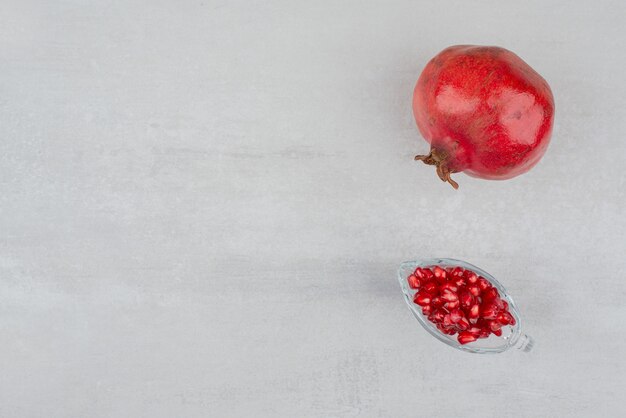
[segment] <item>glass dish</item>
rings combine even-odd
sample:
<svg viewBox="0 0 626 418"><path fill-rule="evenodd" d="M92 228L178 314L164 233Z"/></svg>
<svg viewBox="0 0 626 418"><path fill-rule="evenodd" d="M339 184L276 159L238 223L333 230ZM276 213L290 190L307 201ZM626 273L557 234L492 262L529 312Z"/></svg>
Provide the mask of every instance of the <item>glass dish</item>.
<svg viewBox="0 0 626 418"><path fill-rule="evenodd" d="M481 354L500 353L514 347L526 352L530 351L534 344L534 340L522 332L522 321L517 307L513 299L502 285L491 275L485 271L464 261L446 258L432 258L405 262L400 265L398 272L398 278L406 303L413 314L423 327L433 336L444 343L454 348L467 352ZM417 267L431 267L437 265L443 267L454 267L458 266L472 271L488 280L498 291L502 299L507 301L509 305L509 311L516 321L515 325L502 327L502 336L498 337L494 335L463 345L457 341L456 335L446 335L439 331L434 324L423 315L421 308L412 301L416 291L410 288L407 281L408 276L412 274Z"/></svg>

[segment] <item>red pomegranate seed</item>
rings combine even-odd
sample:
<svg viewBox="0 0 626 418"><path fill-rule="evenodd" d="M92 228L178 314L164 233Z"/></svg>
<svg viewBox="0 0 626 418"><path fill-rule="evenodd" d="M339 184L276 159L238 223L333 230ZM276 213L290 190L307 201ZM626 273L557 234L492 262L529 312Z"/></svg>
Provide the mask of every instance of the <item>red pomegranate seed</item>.
<svg viewBox="0 0 626 418"><path fill-rule="evenodd" d="M477 338L476 335L468 331L464 331L460 332L457 338L460 344L466 344L471 342L476 341Z"/></svg>
<svg viewBox="0 0 626 418"><path fill-rule="evenodd" d="M425 279L426 277L425 272L424 274L424 269L420 267L417 267L414 272L414 273L412 274L421 279Z"/></svg>
<svg viewBox="0 0 626 418"><path fill-rule="evenodd" d="M430 268L422 268L423 273L424 275L424 279L427 281L433 280L434 279L434 275Z"/></svg>
<svg viewBox="0 0 626 418"><path fill-rule="evenodd" d="M496 288L492 287L487 289L481 295L484 301L493 301L497 298L499 298L499 294Z"/></svg>
<svg viewBox="0 0 626 418"><path fill-rule="evenodd" d="M414 303L423 307L430 304L432 299L432 295L424 290L421 290L415 294L414 299Z"/></svg>
<svg viewBox="0 0 626 418"><path fill-rule="evenodd" d="M417 289L421 286L421 282L420 279L416 276L414 275L410 275L408 278L408 283L411 289Z"/></svg>
<svg viewBox="0 0 626 418"><path fill-rule="evenodd" d="M486 322L488 325L490 330L493 332L501 329L502 325L502 324L495 320L494 320Z"/></svg>
<svg viewBox="0 0 626 418"><path fill-rule="evenodd" d="M480 309L481 317L484 319L496 319L498 312L497 308L493 304L489 303L484 303L486 304L481 305L481 311Z"/></svg>
<svg viewBox="0 0 626 418"><path fill-rule="evenodd" d="M456 324L457 328L462 331L465 330L466 330L470 327L470 323L469 322L466 318L462 317Z"/></svg>
<svg viewBox="0 0 626 418"><path fill-rule="evenodd" d="M449 326L453 325L453 322L450 316L450 314L445 314L443 318L442 323L444 326Z"/></svg>
<svg viewBox="0 0 626 418"><path fill-rule="evenodd" d="M472 284L476 284L478 280L478 276L473 272L469 270L466 270L464 275L467 282L467 283Z"/></svg>
<svg viewBox="0 0 626 418"><path fill-rule="evenodd" d="M443 292L444 290L448 290L452 292L457 292L458 288L455 284L450 282L446 282L440 286L440 291Z"/></svg>
<svg viewBox="0 0 626 418"><path fill-rule="evenodd" d="M444 301L438 296L436 296L432 298L431 305L436 308L441 307L444 303Z"/></svg>
<svg viewBox="0 0 626 418"><path fill-rule="evenodd" d="M468 318L471 319L477 319L479 316L480 312L480 308L478 304L474 304L476 305L471 306L468 312Z"/></svg>
<svg viewBox="0 0 626 418"><path fill-rule="evenodd" d="M456 333L456 330L454 326L446 326L445 324L441 323L437 323L436 326L441 332L448 335L452 335Z"/></svg>
<svg viewBox="0 0 626 418"><path fill-rule="evenodd" d="M447 276L447 272L442 268L438 266L434 266L436 267L433 267L433 273L436 281L440 283L444 283L446 280Z"/></svg>
<svg viewBox="0 0 626 418"><path fill-rule="evenodd" d="M437 284L433 281L429 281L422 286L422 289L428 292L429 293L434 294L436 293L438 288Z"/></svg>
<svg viewBox="0 0 626 418"><path fill-rule="evenodd" d="M505 308L504 301L498 297L497 298L492 301L499 310L504 310Z"/></svg>
<svg viewBox="0 0 626 418"><path fill-rule="evenodd" d="M492 331L494 335L499 336L497 337L502 336L502 331L500 328L499 330L493 331Z"/></svg>
<svg viewBox="0 0 626 418"><path fill-rule="evenodd" d="M454 267L450 273L450 276L454 279L456 279L463 278L464 274L464 270L460 267Z"/></svg>
<svg viewBox="0 0 626 418"><path fill-rule="evenodd" d="M442 299L447 302L451 302L458 301L458 295L454 292L448 289L445 289L441 294L441 299Z"/></svg>
<svg viewBox="0 0 626 418"><path fill-rule="evenodd" d="M477 285L469 285L467 288L471 295L478 297L481 293L480 287Z"/></svg>
<svg viewBox="0 0 626 418"><path fill-rule="evenodd" d="M463 312L459 309L458 308L456 309L452 309L450 312L450 318L453 323L456 323L460 321L464 316Z"/></svg>
<svg viewBox="0 0 626 418"><path fill-rule="evenodd" d="M431 305L427 305L422 307L422 314L426 316L430 315L433 309Z"/></svg>
<svg viewBox="0 0 626 418"><path fill-rule="evenodd" d="M429 316L429 320L431 320L431 322L438 323L442 322L444 317L447 313L441 309L435 309Z"/></svg>
<svg viewBox="0 0 626 418"><path fill-rule="evenodd" d="M466 308L470 307L473 303L474 302L474 298L470 292L465 289L461 289L458 294L459 300L461 307Z"/></svg>
<svg viewBox="0 0 626 418"><path fill-rule="evenodd" d="M470 327L467 331L473 334L474 334L477 338L481 331L481 328L474 325L475 326L470 326Z"/></svg>
<svg viewBox="0 0 626 418"><path fill-rule="evenodd" d="M483 328L480 333L479 336L479 338L488 338L491 333L491 330L487 328Z"/></svg>
<svg viewBox="0 0 626 418"><path fill-rule="evenodd" d="M516 323L515 319L514 318L509 312L503 312L505 311L498 313L496 320L503 325L515 325Z"/></svg>
<svg viewBox="0 0 626 418"><path fill-rule="evenodd" d="M448 335L452 335L456 334L456 330L454 329L447 329L443 332Z"/></svg>
<svg viewBox="0 0 626 418"><path fill-rule="evenodd" d="M507 301L503 300L502 299L503 308L501 309L506 310L508 311L509 307L509 305Z"/></svg>
<svg viewBox="0 0 626 418"><path fill-rule="evenodd" d="M460 302L458 300L456 301L448 302L444 304L444 307L449 310L455 309L459 307L460 306Z"/></svg>
<svg viewBox="0 0 626 418"><path fill-rule="evenodd" d="M481 276L480 276L477 283L482 292L483 291L484 291L491 287L491 285L486 279Z"/></svg>

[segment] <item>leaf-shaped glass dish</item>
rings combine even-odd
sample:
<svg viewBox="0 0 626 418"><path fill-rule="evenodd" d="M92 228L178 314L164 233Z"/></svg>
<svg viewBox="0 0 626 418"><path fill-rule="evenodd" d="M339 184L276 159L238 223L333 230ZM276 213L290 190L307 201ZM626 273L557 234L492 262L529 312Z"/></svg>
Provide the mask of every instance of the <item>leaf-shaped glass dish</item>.
<svg viewBox="0 0 626 418"><path fill-rule="evenodd" d="M420 323L429 333L442 342L452 347L466 352L482 354L500 353L514 347L526 352L530 351L534 344L534 340L522 332L522 323L518 308L513 299L506 290L492 275L481 269L464 261L446 258L432 258L405 262L400 265L398 272L398 279L406 302L410 310ZM416 290L410 288L407 279L418 267L432 267L438 266L443 268L452 267L459 267L472 271L488 280L498 291L502 300L508 301L510 314L515 318L516 324L504 326L500 337L491 334L488 338L479 339L467 344L460 344L455 335L447 335L440 332L437 328L427 317L423 315L421 307L413 302Z"/></svg>

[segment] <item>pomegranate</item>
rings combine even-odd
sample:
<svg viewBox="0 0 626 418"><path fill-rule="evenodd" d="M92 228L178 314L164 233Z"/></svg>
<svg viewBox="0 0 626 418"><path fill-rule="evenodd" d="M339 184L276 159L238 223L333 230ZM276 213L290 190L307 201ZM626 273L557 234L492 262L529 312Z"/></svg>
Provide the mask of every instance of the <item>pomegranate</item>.
<svg viewBox="0 0 626 418"><path fill-rule="evenodd" d="M475 177L493 180L504 180L523 174L537 164L547 149L551 136L554 114L554 100L549 86L543 78L518 56L504 48L489 46L458 45L447 48L431 59L422 72L414 89L413 110L419 131L431 146L429 155L419 155L414 158L436 167L438 175L442 181L450 183L456 190L458 184L450 178L450 173L463 172Z"/></svg>
<svg viewBox="0 0 626 418"><path fill-rule="evenodd" d="M508 303L502 300L497 288L493 287L488 280L472 271L457 267L445 269L439 266L427 267L418 267L407 279L410 288L416 290L412 301L422 308L422 312L437 328L441 332L447 335L454 335L458 333L457 339L462 345L475 341L480 338L487 338L491 334L502 336L502 327L509 325L515 325L515 319L508 310Z"/></svg>

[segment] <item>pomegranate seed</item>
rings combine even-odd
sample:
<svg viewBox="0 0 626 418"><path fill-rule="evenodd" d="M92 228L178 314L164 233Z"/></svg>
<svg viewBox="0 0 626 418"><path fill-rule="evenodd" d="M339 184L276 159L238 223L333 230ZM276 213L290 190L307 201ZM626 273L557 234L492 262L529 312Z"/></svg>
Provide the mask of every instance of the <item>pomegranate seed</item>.
<svg viewBox="0 0 626 418"><path fill-rule="evenodd" d="M450 311L450 318L453 323L457 323L458 321L464 317L464 316L463 312L459 309L458 308Z"/></svg>
<svg viewBox="0 0 626 418"><path fill-rule="evenodd" d="M473 304L474 298L470 292L465 289L462 289L458 294L460 304L463 308L467 308L471 306Z"/></svg>
<svg viewBox="0 0 626 418"><path fill-rule="evenodd" d="M412 274L421 279L425 279L426 277L424 271L425 270L420 267L417 267L414 272L414 273Z"/></svg>
<svg viewBox="0 0 626 418"><path fill-rule="evenodd" d="M479 316L480 312L480 308L478 304L474 304L476 305L471 306L468 312L468 318L471 319L477 319Z"/></svg>
<svg viewBox="0 0 626 418"><path fill-rule="evenodd" d="M483 328L479 334L479 338L488 338L491 333L491 330L487 328Z"/></svg>
<svg viewBox="0 0 626 418"><path fill-rule="evenodd" d="M436 283L432 281L429 281L422 286L422 289L428 292L429 293L433 294L437 292L438 287Z"/></svg>
<svg viewBox="0 0 626 418"><path fill-rule="evenodd" d="M494 335L499 336L497 337L502 336L502 331L503 330L499 329L495 331L492 331Z"/></svg>
<svg viewBox="0 0 626 418"><path fill-rule="evenodd" d="M408 283L411 289L417 289L421 286L421 282L420 279L416 276L414 275L410 275L408 278Z"/></svg>
<svg viewBox="0 0 626 418"><path fill-rule="evenodd" d="M466 282L464 278L462 277L455 279L454 282L455 285L460 288L460 287L464 287L466 284Z"/></svg>
<svg viewBox="0 0 626 418"><path fill-rule="evenodd" d="M480 334L481 330L482 329L476 326L472 326L466 331L469 332L477 337Z"/></svg>
<svg viewBox="0 0 626 418"><path fill-rule="evenodd" d="M456 279L463 278L464 274L464 270L460 267L457 267L453 268L449 274L449 275L452 279Z"/></svg>
<svg viewBox="0 0 626 418"><path fill-rule="evenodd" d="M467 283L472 284L476 284L478 280L478 276L473 272L469 270L466 270L464 275L467 282Z"/></svg>
<svg viewBox="0 0 626 418"><path fill-rule="evenodd" d="M505 308L504 301L498 297L497 298L492 301L499 310L504 310Z"/></svg>
<svg viewBox="0 0 626 418"><path fill-rule="evenodd" d="M452 326L447 326L442 323L437 323L436 325L437 329L443 333L449 335L453 335L455 332L456 334L456 329Z"/></svg>
<svg viewBox="0 0 626 418"><path fill-rule="evenodd" d="M442 268L436 265L433 269L433 273L436 281L440 283L444 283L446 280L447 276L447 272Z"/></svg>
<svg viewBox="0 0 626 418"><path fill-rule="evenodd" d="M429 316L429 320L431 320L431 322L438 323L442 322L446 312L441 309L435 309Z"/></svg>
<svg viewBox="0 0 626 418"><path fill-rule="evenodd" d="M465 330L466 330L470 327L470 323L469 322L466 318L462 317L456 324L457 328L462 331Z"/></svg>
<svg viewBox="0 0 626 418"><path fill-rule="evenodd" d="M466 344L471 342L476 341L477 338L476 335L470 332L466 331L461 331L463 332L460 332L457 338L460 344Z"/></svg>
<svg viewBox="0 0 626 418"><path fill-rule="evenodd" d="M444 301L449 302L459 301L458 300L458 295L454 292L448 289L446 289L441 293L441 297Z"/></svg>
<svg viewBox="0 0 626 418"><path fill-rule="evenodd" d="M515 325L516 323L515 319L514 318L510 313L506 312L502 312L498 313L496 320L503 325Z"/></svg>
<svg viewBox="0 0 626 418"><path fill-rule="evenodd" d="M452 335L456 334L456 330L454 329L447 329L443 332L448 335Z"/></svg>
<svg viewBox="0 0 626 418"><path fill-rule="evenodd" d="M442 323L444 326L449 326L453 325L453 322L451 318L450 314L445 314L443 318Z"/></svg>
<svg viewBox="0 0 626 418"><path fill-rule="evenodd" d="M484 277L480 276L477 283L481 291L485 291L487 289L491 287L491 285Z"/></svg>
<svg viewBox="0 0 626 418"><path fill-rule="evenodd" d="M503 300L502 299L503 308L501 309L506 310L508 311L509 307L509 305L507 301Z"/></svg>
<svg viewBox="0 0 626 418"><path fill-rule="evenodd" d="M448 302L444 304L444 307L449 310L455 309L459 307L460 306L460 302L458 300L456 301Z"/></svg>
<svg viewBox="0 0 626 418"><path fill-rule="evenodd" d="M489 328L492 332L495 331L500 330L502 326L502 324L495 320L491 321L490 321L486 324L488 324Z"/></svg>
<svg viewBox="0 0 626 418"><path fill-rule="evenodd" d="M440 291L442 292L446 290L448 290L452 292L457 292L458 288L455 284L450 282L446 282L440 286Z"/></svg>
<svg viewBox="0 0 626 418"><path fill-rule="evenodd" d="M430 304L432 299L432 295L424 290L420 290L419 292L415 294L414 299L414 303L423 307Z"/></svg>
<svg viewBox="0 0 626 418"><path fill-rule="evenodd" d="M434 275L432 271L428 268L423 268L422 270L424 275L424 279L427 281L433 280L434 279Z"/></svg>
<svg viewBox="0 0 626 418"><path fill-rule="evenodd" d="M476 297L480 295L481 291L479 286L477 285L469 285L467 288L471 295L476 296Z"/></svg>
<svg viewBox="0 0 626 418"><path fill-rule="evenodd" d="M498 312L497 308L492 304L486 303L488 304L485 304L481 305L481 317L485 319L496 319Z"/></svg>
<svg viewBox="0 0 626 418"><path fill-rule="evenodd" d="M496 288L491 287L491 288L486 289L481 295L484 301L492 301L499 297L499 294Z"/></svg>
<svg viewBox="0 0 626 418"><path fill-rule="evenodd" d="M432 298L431 305L436 308L441 307L444 303L444 301L438 296L436 296Z"/></svg>
<svg viewBox="0 0 626 418"><path fill-rule="evenodd" d="M432 310L433 309L431 305L427 305L422 307L422 311L423 315L427 316L431 314Z"/></svg>

